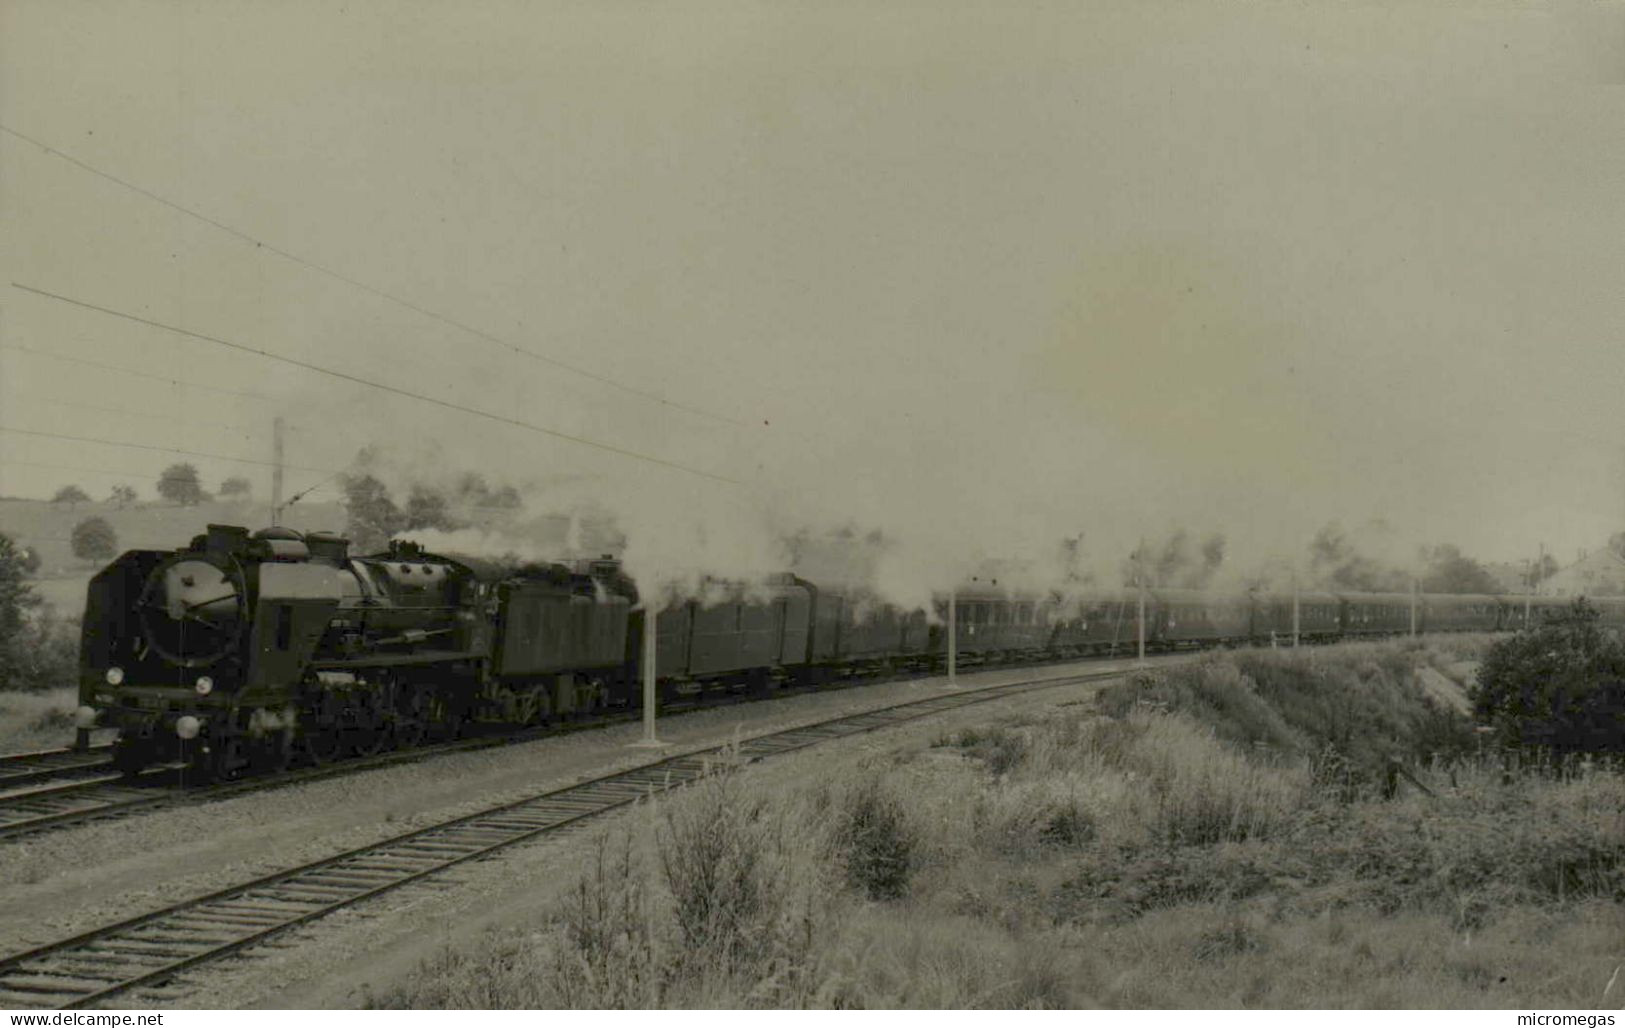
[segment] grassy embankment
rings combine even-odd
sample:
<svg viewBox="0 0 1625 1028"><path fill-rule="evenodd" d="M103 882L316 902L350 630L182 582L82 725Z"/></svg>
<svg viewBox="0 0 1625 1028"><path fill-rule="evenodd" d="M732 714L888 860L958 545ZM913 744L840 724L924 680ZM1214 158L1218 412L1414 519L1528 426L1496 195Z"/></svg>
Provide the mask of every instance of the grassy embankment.
<svg viewBox="0 0 1625 1028"><path fill-rule="evenodd" d="M1498 761L1476 751L1470 725L1416 683L1419 666L1460 677L1487 640L1462 638L1418 644L1362 644L1306 653L1248 652L1208 657L1193 667L1141 675L1103 694L1097 712L1055 712L1041 722L1013 720L903 748L821 784L773 784L769 768L721 778L668 802L607 839L570 901L526 934L490 936L473 949L446 949L379 1004L424 1007L682 1006L1577 1007L1620 1004L1622 984L1603 996L1612 971L1625 959L1625 783L1618 772L1591 768L1561 779L1525 772L1507 776Z"/></svg>

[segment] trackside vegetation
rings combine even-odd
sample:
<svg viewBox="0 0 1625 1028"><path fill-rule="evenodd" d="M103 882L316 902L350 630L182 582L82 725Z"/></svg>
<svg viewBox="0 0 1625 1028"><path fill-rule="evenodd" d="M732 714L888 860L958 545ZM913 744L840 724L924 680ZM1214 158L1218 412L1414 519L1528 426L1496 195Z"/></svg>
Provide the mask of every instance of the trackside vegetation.
<svg viewBox="0 0 1625 1028"><path fill-rule="evenodd" d="M72 685L75 679L77 641L74 631L45 610L30 581L34 566L30 555L17 546L8 536L0 533L0 693L9 691L36 692Z"/></svg>
<svg viewBox="0 0 1625 1028"><path fill-rule="evenodd" d="M1625 641L1600 627L1597 610L1581 599L1537 629L1508 638L1490 647L1479 673L1474 698L1475 715L1493 729L1499 742L1529 758L1559 763L1579 756L1625 757Z"/></svg>
<svg viewBox="0 0 1625 1028"><path fill-rule="evenodd" d="M1095 705L1075 704L918 738L848 767L814 751L714 779L635 814L605 836L576 890L537 924L435 955L406 983L371 998L376 1005L418 1007L1415 1007L1558 1008L1620 1003L1604 993L1625 952L1625 780L1604 762L1512 763L1466 713L1466 691L1489 640L1462 637L1424 643L1356 644L1305 652L1240 651L1134 677L1104 691Z"/></svg>

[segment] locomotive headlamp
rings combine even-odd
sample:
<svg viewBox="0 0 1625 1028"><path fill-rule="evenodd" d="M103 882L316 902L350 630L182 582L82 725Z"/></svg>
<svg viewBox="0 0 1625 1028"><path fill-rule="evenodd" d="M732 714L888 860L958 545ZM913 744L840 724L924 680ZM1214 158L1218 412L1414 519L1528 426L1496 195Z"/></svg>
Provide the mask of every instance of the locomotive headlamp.
<svg viewBox="0 0 1625 1028"><path fill-rule="evenodd" d="M79 706L74 713L74 724L77 729L86 730L94 728L98 712L93 708L88 706Z"/></svg>
<svg viewBox="0 0 1625 1028"><path fill-rule="evenodd" d="M198 718L190 715L179 717L175 723L175 732L180 739L189 740L196 738L200 732L201 724Z"/></svg>
<svg viewBox="0 0 1625 1028"><path fill-rule="evenodd" d="M105 679L108 684L114 686L118 686L123 682L125 675L124 669L115 666L109 668L105 674Z"/></svg>
<svg viewBox="0 0 1625 1028"><path fill-rule="evenodd" d="M205 675L200 677L196 680L195 687L196 693L200 696L206 696L211 693L214 685L212 677Z"/></svg>

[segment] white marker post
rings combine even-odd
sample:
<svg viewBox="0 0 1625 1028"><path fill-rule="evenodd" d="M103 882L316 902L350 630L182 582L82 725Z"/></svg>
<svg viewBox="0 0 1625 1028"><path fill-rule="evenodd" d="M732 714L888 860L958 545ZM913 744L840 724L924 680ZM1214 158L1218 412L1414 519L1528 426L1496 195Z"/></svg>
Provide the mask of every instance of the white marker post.
<svg viewBox="0 0 1625 1028"><path fill-rule="evenodd" d="M956 589L950 589L947 608L947 677L949 686L956 686L957 642L957 624Z"/></svg>
<svg viewBox="0 0 1625 1028"><path fill-rule="evenodd" d="M1418 612L1420 584L1419 579L1413 577L1410 617L1410 636L1414 638L1417 634L1418 624Z"/></svg>
<svg viewBox="0 0 1625 1028"><path fill-rule="evenodd" d="M1524 614L1524 627L1529 628L1532 610L1532 595L1535 588L1538 565L1526 560L1527 569Z"/></svg>
<svg viewBox="0 0 1625 1028"><path fill-rule="evenodd" d="M643 736L641 740L631 745L642 748L663 748L665 744L658 739L656 731L657 679L656 657L657 653L658 616L656 612L646 604L644 614L642 655L643 709Z"/></svg>
<svg viewBox="0 0 1625 1028"><path fill-rule="evenodd" d="M1146 657L1146 589L1143 562L1144 539L1136 553L1136 580L1138 588L1137 647L1136 667L1143 668L1147 666Z"/></svg>
<svg viewBox="0 0 1625 1028"><path fill-rule="evenodd" d="M1297 574L1294 570L1293 581L1293 649L1298 648L1300 643L1300 628L1301 624L1300 611L1300 589Z"/></svg>

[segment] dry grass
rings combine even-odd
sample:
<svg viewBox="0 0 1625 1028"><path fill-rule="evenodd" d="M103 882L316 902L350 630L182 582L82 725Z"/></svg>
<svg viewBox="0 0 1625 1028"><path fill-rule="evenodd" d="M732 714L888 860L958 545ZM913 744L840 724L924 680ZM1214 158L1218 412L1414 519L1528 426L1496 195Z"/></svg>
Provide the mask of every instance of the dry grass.
<svg viewBox="0 0 1625 1028"><path fill-rule="evenodd" d="M78 704L77 693L74 688L58 688L44 692L24 692L0 691L0 754L54 748L72 744L74 735L72 715Z"/></svg>
<svg viewBox="0 0 1625 1028"><path fill-rule="evenodd" d="M1571 769L1565 776L1505 775L1500 764L1452 743L1462 726L1417 688L1411 668L1460 663L1461 649L1386 643L1304 654L1241 654L1139 679L1109 693L1101 714L1060 714L955 733L821 782L765 791L748 772L703 786L633 832L607 841L571 903L529 935L494 940L471 954L446 954L384 1002L395 1006L1142 1007L1563 1007L1595 1005L1625 949L1625 779L1601 767ZM1423 788L1385 774L1398 760Z"/></svg>

